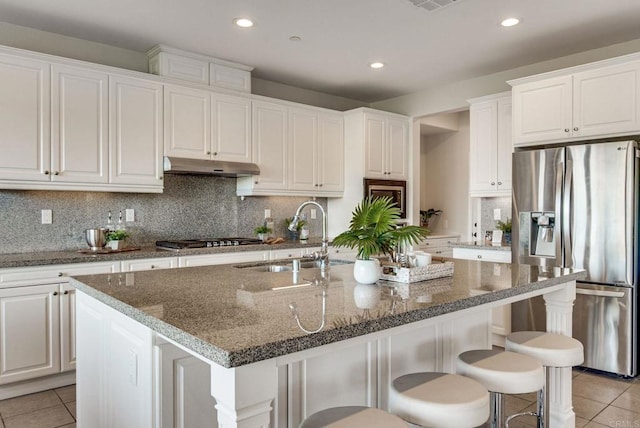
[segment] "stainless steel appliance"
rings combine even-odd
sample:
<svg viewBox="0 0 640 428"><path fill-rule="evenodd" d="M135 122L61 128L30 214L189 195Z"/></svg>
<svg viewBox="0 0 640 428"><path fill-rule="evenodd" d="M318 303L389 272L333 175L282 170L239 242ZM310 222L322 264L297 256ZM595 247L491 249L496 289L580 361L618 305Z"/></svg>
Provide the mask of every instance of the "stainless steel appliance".
<svg viewBox="0 0 640 428"><path fill-rule="evenodd" d="M216 247L232 246L247 245L256 245L264 243L261 240L252 238L231 237L229 238L195 239L196 240L174 240L156 241L156 247L161 249L172 250L176 251L182 249Z"/></svg>
<svg viewBox="0 0 640 428"><path fill-rule="evenodd" d="M636 376L638 372L638 327L637 323L638 243L638 149L636 141L616 141L517 151L513 156L513 262L551 267L558 266L586 269L588 275L584 282L577 283L577 295L573 311L573 336L582 342L585 348L585 367L627 376ZM544 302L538 298L512 305L512 327L514 331L527 329L544 330L546 326Z"/></svg>

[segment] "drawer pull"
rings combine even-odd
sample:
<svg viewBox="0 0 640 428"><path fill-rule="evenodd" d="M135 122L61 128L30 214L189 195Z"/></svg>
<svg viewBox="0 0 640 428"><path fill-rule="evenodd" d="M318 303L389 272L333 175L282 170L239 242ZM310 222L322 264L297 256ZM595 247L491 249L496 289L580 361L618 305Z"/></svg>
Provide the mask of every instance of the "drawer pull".
<svg viewBox="0 0 640 428"><path fill-rule="evenodd" d="M478 260L479 259L482 259L482 255L477 255Z"/></svg>
<svg viewBox="0 0 640 428"><path fill-rule="evenodd" d="M59 277L61 277L65 275L61 272L60 272L56 275Z"/></svg>
<svg viewBox="0 0 640 428"><path fill-rule="evenodd" d="M68 295L69 293L69 291L67 290L66 291L65 290L63 294L65 295Z"/></svg>
<svg viewBox="0 0 640 428"><path fill-rule="evenodd" d="M156 266L155 265L151 265L150 267L151 269L155 269Z"/></svg>
<svg viewBox="0 0 640 428"><path fill-rule="evenodd" d="M58 294L57 290L56 292L53 292L53 296L57 296Z"/></svg>

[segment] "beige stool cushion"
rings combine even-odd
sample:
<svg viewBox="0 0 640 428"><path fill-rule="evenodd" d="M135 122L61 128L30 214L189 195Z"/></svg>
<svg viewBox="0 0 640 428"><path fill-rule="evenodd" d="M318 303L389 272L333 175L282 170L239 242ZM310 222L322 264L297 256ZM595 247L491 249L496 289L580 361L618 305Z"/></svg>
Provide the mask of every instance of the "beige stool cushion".
<svg viewBox="0 0 640 428"><path fill-rule="evenodd" d="M533 392L541 389L545 382L544 372L541 363L529 356L508 351L492 350L472 350L460 354L457 359L457 373L474 379L484 385L489 391L510 394L517 394Z"/></svg>
<svg viewBox="0 0 640 428"><path fill-rule="evenodd" d="M322 427L341 428L407 428L408 426L403 420L396 416L379 409L360 406L348 406L331 408L320 411L312 415L300 424L300 428L318 428Z"/></svg>
<svg viewBox="0 0 640 428"><path fill-rule="evenodd" d="M505 346L507 350L527 355L537 359L542 365L550 367L570 367L582 364L584 357L584 352L582 343L575 339L567 336L552 333L531 331L523 331L509 334L506 339Z"/></svg>
<svg viewBox="0 0 640 428"><path fill-rule="evenodd" d="M486 422L489 416L489 393L482 385L471 379L455 374L424 372L405 375L397 378L392 383L389 399L389 411L414 424L431 427L458 428L479 426Z"/></svg>

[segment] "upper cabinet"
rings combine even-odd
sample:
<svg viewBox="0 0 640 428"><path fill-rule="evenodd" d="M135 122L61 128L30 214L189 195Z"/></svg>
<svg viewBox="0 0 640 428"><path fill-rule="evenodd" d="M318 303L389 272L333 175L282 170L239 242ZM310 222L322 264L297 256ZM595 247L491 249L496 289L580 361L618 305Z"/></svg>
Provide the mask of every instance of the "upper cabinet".
<svg viewBox="0 0 640 428"><path fill-rule="evenodd" d="M344 185L344 152L343 119L341 114L328 112L324 110L284 103L255 100L253 104L253 160L260 168L260 176L237 178L237 195L289 195L337 197L342 196Z"/></svg>
<svg viewBox="0 0 640 428"><path fill-rule="evenodd" d="M0 54L0 126L0 141L2 145L2 156L0 156L0 180L41 181L49 181L51 172L50 83L50 64L46 62Z"/></svg>
<svg viewBox="0 0 640 428"><path fill-rule="evenodd" d="M110 144L110 183L127 189L139 185L140 189L161 192L163 187L163 170L162 166L163 146L163 139L162 114L163 108L162 85L158 83L132 78L120 76L110 76L110 130L109 134Z"/></svg>
<svg viewBox="0 0 640 428"><path fill-rule="evenodd" d="M512 188L512 173L511 160L513 149L511 131L512 105L510 92L494 96L471 100L470 115L470 174L469 191L471 196L508 196Z"/></svg>
<svg viewBox="0 0 640 428"><path fill-rule="evenodd" d="M165 139L165 155L187 158L230 161L251 162L251 100L246 98L223 94L215 94L209 91L173 85L165 85L164 91L165 107L164 119Z"/></svg>
<svg viewBox="0 0 640 428"><path fill-rule="evenodd" d="M543 75L508 82L513 85L513 107L514 145L524 145L636 134L640 132L640 60L635 56L627 56Z"/></svg>
<svg viewBox="0 0 640 428"><path fill-rule="evenodd" d="M0 90L3 95L0 99L0 139L4 153L0 158L0 189L78 190L144 192L162 192L162 144L161 113L162 109L161 84L138 79L129 79L147 92L149 85L154 86L151 102L138 103L130 97L121 97L122 93L110 88L117 87L119 76L106 72L100 67L83 66L78 64L52 63L4 53L0 54ZM153 129L148 127L150 118Z"/></svg>
<svg viewBox="0 0 640 428"><path fill-rule="evenodd" d="M364 135L365 177L372 178L406 180L407 176L408 125L407 120L380 113L364 112L363 116L364 124Z"/></svg>

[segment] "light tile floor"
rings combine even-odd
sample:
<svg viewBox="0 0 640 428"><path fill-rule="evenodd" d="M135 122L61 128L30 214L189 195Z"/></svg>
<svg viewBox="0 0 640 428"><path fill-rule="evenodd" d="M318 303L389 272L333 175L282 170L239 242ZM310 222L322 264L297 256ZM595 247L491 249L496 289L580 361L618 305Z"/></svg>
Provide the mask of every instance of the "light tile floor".
<svg viewBox="0 0 640 428"><path fill-rule="evenodd" d="M576 368L573 372L573 402L576 415L576 428L603 428L640 427L640 378L629 380L610 377L581 370ZM76 394L75 385L0 401L0 428L75 428L75 406ZM518 412L535 410L535 394L507 395L505 402L505 414L509 415ZM535 426L535 417L522 417L511 422L510 428L529 428Z"/></svg>
<svg viewBox="0 0 640 428"><path fill-rule="evenodd" d="M69 386L0 401L0 428L76 428L76 385Z"/></svg>

